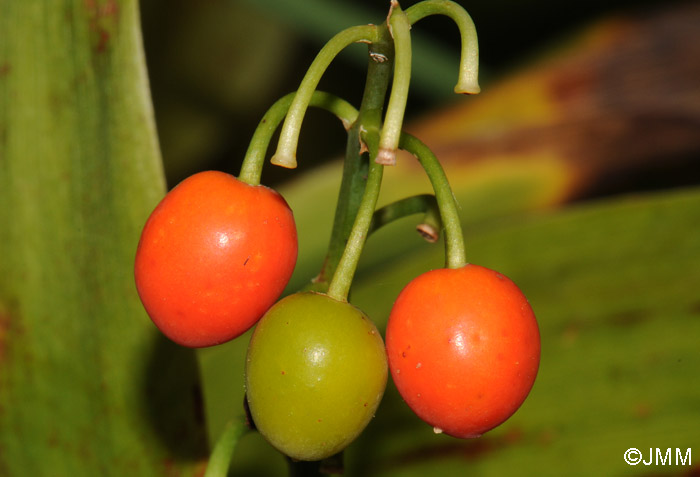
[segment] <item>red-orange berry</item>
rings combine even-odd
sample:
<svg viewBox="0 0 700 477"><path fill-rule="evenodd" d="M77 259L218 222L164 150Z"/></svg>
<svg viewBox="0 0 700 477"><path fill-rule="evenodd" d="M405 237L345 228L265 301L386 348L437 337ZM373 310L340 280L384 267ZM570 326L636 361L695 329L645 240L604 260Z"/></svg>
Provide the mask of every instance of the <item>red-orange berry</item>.
<svg viewBox="0 0 700 477"><path fill-rule="evenodd" d="M396 300L390 315L386 332L386 343L391 375L403 399L419 417L440 431L459 438L476 437L503 423L519 408L531 390L538 370L540 357L540 336L535 316L525 296L510 279L490 269L475 265L467 265L457 269L439 269L422 274L407 285Z"/></svg>
<svg viewBox="0 0 700 477"><path fill-rule="evenodd" d="M249 185L226 173L207 170L187 178L168 193L148 218L139 241L135 262L135 277L137 290L147 312L158 328L174 342L190 347L201 347L219 344L237 337L255 324L280 295L290 278L297 259L297 235L292 212L280 194L266 187Z"/></svg>

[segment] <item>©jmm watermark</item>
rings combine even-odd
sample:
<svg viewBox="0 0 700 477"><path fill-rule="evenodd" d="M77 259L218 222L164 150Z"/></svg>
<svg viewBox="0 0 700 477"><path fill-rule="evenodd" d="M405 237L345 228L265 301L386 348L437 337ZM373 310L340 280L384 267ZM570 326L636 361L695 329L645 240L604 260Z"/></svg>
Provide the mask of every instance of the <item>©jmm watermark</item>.
<svg viewBox="0 0 700 477"><path fill-rule="evenodd" d="M648 453L644 453L636 448L628 448L624 454L624 461L629 465L634 466L640 464L648 466L654 465L657 466L661 465L678 466L688 466L692 465L692 455L691 448L684 449L680 448L649 448Z"/></svg>

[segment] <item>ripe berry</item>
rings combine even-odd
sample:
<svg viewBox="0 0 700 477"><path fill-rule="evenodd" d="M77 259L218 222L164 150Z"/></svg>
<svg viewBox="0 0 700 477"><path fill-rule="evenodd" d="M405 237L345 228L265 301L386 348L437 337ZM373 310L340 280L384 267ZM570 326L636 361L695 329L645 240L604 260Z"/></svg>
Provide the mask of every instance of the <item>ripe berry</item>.
<svg viewBox="0 0 700 477"><path fill-rule="evenodd" d="M392 377L403 399L418 416L438 430L459 438L476 437L503 423L519 408L531 390L538 370L540 355L540 336L535 316L526 298L512 281L495 271L477 265L467 265L457 269L441 269L428 272L412 280L399 295L390 314L386 334L387 351Z"/></svg>
<svg viewBox="0 0 700 477"><path fill-rule="evenodd" d="M293 215L286 202L277 192L263 186L252 186L222 172L209 171L196 174L186 179L169 192L148 218L139 241L135 262L135 277L138 293L148 314L159 329L172 340L184 346L199 347L215 345L235 338L251 327L278 298L291 276L297 257L297 236Z"/></svg>

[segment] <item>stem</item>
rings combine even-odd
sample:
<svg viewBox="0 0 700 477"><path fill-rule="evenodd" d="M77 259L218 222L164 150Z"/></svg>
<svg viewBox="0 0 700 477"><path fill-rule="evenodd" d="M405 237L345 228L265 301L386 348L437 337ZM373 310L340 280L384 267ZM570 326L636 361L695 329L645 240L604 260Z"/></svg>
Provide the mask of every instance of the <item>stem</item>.
<svg viewBox="0 0 700 477"><path fill-rule="evenodd" d="M296 93L290 93L274 103L263 116L254 133L244 158L238 179L253 186L259 184L267 150L272 137L289 110ZM340 119L345 129L349 130L358 117L358 111L348 102L332 94L320 91L314 91L310 100L309 105L327 110Z"/></svg>
<svg viewBox="0 0 700 477"><path fill-rule="evenodd" d="M346 301L360 256L366 240L379 194L383 173L383 165L370 160L369 171L366 188L347 243L337 268L332 279L327 293L330 297L340 301ZM378 140L376 132L366 134L366 141L370 151L370 158L375 158L378 150Z"/></svg>
<svg viewBox="0 0 700 477"><path fill-rule="evenodd" d="M339 52L349 45L356 42L374 42L377 38L377 27L372 25L362 25L348 28L335 35L319 52L306 73L293 100L282 128L277 150L271 160L273 164L289 168L296 168L296 152L301 124L312 95L326 69Z"/></svg>
<svg viewBox="0 0 700 477"><path fill-rule="evenodd" d="M317 291L325 291L331 278L334 274L343 253L363 195L368 174L369 163L363 154L361 131L378 130L381 122L381 117L393 65L393 43L385 24L378 28L378 40L369 46L369 56L367 77L358 119L349 132L338 200L327 253L321 271L308 288Z"/></svg>
<svg viewBox="0 0 700 477"><path fill-rule="evenodd" d="M426 145L412 135L405 133L401 135L400 147L416 156L428 176L435 193L445 231L446 259L446 266L453 269L460 268L467 264L465 248L459 215L455 198L444 171L437 158Z"/></svg>
<svg viewBox="0 0 700 477"><path fill-rule="evenodd" d="M395 55L394 73L391 91L384 124L382 128L378 153L376 160L379 164L390 165L396 165L396 155L402 128L410 81L411 71L411 61L412 57L409 20L396 1L392 1L392 5L387 22L390 27L390 31L394 41Z"/></svg>
<svg viewBox="0 0 700 477"><path fill-rule="evenodd" d="M382 207L374 212L368 233L369 236L375 231L387 224L404 217L423 212L424 216L421 222L416 228L426 241L433 243L438 239L442 224L439 213L439 208L435 196L430 194L422 194L402 199Z"/></svg>
<svg viewBox="0 0 700 477"><path fill-rule="evenodd" d="M233 453L240 438L249 430L246 423L245 418L241 418L228 423L213 450L208 463L204 477L226 477L228 472Z"/></svg>
<svg viewBox="0 0 700 477"><path fill-rule="evenodd" d="M477 94L481 91L478 82L478 62L479 58L476 28L469 14L457 3L447 0L424 0L409 8L405 12L411 25L430 15L445 15L452 19L457 25L459 29L462 43L458 82L454 89L455 93L466 94Z"/></svg>

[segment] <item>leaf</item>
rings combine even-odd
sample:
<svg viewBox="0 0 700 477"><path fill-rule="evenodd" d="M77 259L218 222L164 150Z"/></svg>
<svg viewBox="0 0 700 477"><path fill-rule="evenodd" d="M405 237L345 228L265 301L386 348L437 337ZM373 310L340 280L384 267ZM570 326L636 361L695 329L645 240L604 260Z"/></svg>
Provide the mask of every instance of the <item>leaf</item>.
<svg viewBox="0 0 700 477"><path fill-rule="evenodd" d="M623 452L632 446L643 450L648 461L648 448L693 448L700 444L700 390L695 382L700 363L696 342L700 332L700 303L697 291L700 270L700 188L665 193L625 197L544 213L535 213L489 227L471 229L467 242L469 261L497 269L513 279L527 295L537 315L541 330L543 351L540 372L531 395L511 420L478 440L462 441L432 434L432 429L413 416L392 387L384 400L371 427L348 452L349 475L424 475L428 471L442 475L593 475L603 469L613 475L638 474L639 470L624 463ZM426 248L411 255L411 260L391 260L361 272L353 292L353 301L383 327L394 298L407 281L440 259L441 250Z"/></svg>
<svg viewBox="0 0 700 477"><path fill-rule="evenodd" d="M0 2L0 246L0 475L188 475L198 470L207 447L198 413L198 373L193 352L168 344L154 329L139 302L133 282L133 259L141 227L150 211L165 191L143 57L136 0L63 0L51 2Z"/></svg>
<svg viewBox="0 0 700 477"><path fill-rule="evenodd" d="M537 315L541 330L543 351L540 371L533 391L519 411L508 422L478 439L465 441L435 435L430 427L415 417L390 385L374 420L360 438L346 450L346 475L380 476L463 475L593 475L603 469L614 475L638 475L639 469L623 463L623 452L632 446L643 450L648 461L648 448L696 448L700 443L700 388L695 384L700 362L696 343L700 332L700 303L697 291L700 271L700 188L661 193L627 196L542 212L533 212L487 225L467 228L468 260L496 269L511 277L527 295ZM352 292L352 302L366 312L383 330L393 301L408 280L442 263L442 246L422 244L403 257L389 256L360 270ZM224 395L217 395L214 382L240 378L248 335L218 350L206 350L205 381L216 368L220 374L210 383L211 399L236 409L244 391L231 384ZM285 475L280 455L258 436L251 436L234 457L234 475L248 475L262 461L266 475ZM369 239L385 246L400 242L411 230L406 222Z"/></svg>

